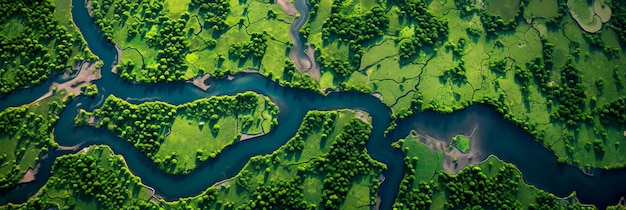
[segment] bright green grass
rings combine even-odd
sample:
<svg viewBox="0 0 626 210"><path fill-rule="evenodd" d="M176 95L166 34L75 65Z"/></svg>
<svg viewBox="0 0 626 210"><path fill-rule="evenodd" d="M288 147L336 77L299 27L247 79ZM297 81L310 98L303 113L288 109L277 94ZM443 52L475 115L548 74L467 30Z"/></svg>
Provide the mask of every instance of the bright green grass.
<svg viewBox="0 0 626 210"><path fill-rule="evenodd" d="M198 161L196 157L196 152L201 151L208 154L217 154L225 147L232 144L238 140L237 136L239 133L236 126L232 126L236 121L234 116L224 116L215 124L221 127L217 135L212 133L212 126L207 124L201 126L194 120L189 120L182 117L177 117L174 122L171 128L171 133L162 144L155 156L162 159L174 153L177 154L177 159L178 163L176 171L182 171L191 170L195 168Z"/></svg>
<svg viewBox="0 0 626 210"><path fill-rule="evenodd" d="M348 192L344 202L340 209L347 209L345 210L354 209L370 209L370 195L369 188L372 183L372 179L377 179L377 177L364 176L353 178L357 181L354 181Z"/></svg>
<svg viewBox="0 0 626 210"><path fill-rule="evenodd" d="M463 135L458 135L454 137L453 137L452 141L454 142L455 147L461 151L461 152L465 153L469 152L470 148L470 141L471 141L470 137Z"/></svg>
<svg viewBox="0 0 626 210"><path fill-rule="evenodd" d="M435 152L419 141L417 136L413 136L409 135L402 143L402 148L404 148L406 157L413 159L417 158L417 161L415 165L415 178L416 182L414 183L419 183L419 181L428 181L435 177L436 173L442 169L442 162L444 158L444 154L441 152Z"/></svg>
<svg viewBox="0 0 626 210"><path fill-rule="evenodd" d="M192 1L188 0L167 0L165 4L168 9L168 16L173 19L177 19L181 17L182 13L188 11L189 3ZM196 18L192 18L190 19L194 19Z"/></svg>

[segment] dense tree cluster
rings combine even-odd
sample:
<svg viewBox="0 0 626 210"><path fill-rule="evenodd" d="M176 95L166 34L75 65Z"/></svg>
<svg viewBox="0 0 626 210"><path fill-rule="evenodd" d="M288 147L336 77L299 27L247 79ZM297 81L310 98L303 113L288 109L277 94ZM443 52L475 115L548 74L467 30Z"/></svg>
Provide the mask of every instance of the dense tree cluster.
<svg viewBox="0 0 626 210"><path fill-rule="evenodd" d="M278 80L279 84L287 87L300 89L309 90L317 92L319 88L319 83L311 77L309 75L300 73L296 68L294 64L290 59L286 59L285 64L283 71L283 78Z"/></svg>
<svg viewBox="0 0 626 210"><path fill-rule="evenodd" d="M335 138L335 142L330 147L330 151L321 158L317 159L315 164L320 172L326 172L327 174L324 180L324 185L322 193L322 201L325 208L330 209L337 209L345 199L348 191L351 185L351 181L355 176L364 174L375 175L370 173L377 170L380 171L387 167L386 166L373 160L365 151L365 145L371 131L370 125L358 119L354 118L345 124L343 131Z"/></svg>
<svg viewBox="0 0 626 210"><path fill-rule="evenodd" d="M253 209L312 209L304 200L303 183L298 183L299 179L295 178L287 181L282 180L268 183L268 184L259 186L251 195L252 200L249 201L249 207Z"/></svg>
<svg viewBox="0 0 626 210"><path fill-rule="evenodd" d="M125 1L117 1L114 3L109 0L103 0L103 2L93 1L91 7L93 12L92 17L102 31L104 36L109 42L114 43L117 41L113 35L113 30L119 25L124 26L131 14L124 8L137 8L139 13L143 13L140 20L132 18L134 22L128 24L128 38L132 40L138 33L145 41L149 47L154 48L157 52L154 58L155 65L143 66L132 65L120 66L117 71L121 78L132 80L144 83L169 82L184 80L184 76L187 69L186 63L184 65L185 57L189 52L187 32L185 26L189 18L188 14L182 15L180 19L176 20L172 20L167 14L163 2L156 1L152 2L148 1L144 1L140 3ZM113 9L113 17L106 16ZM151 28L156 28L156 31L152 30L148 31Z"/></svg>
<svg viewBox="0 0 626 210"><path fill-rule="evenodd" d="M135 146L141 152L151 158L158 150L164 139L165 128L171 127L174 119L173 115L176 113L176 108L172 105L162 102L149 102L137 105L129 103L112 95L110 95L105 101L101 108L94 110L93 115L98 119L95 127L104 127L112 131ZM82 115L90 115L81 110L81 113L76 116L78 121Z"/></svg>
<svg viewBox="0 0 626 210"><path fill-rule="evenodd" d="M622 1L611 1L611 9L612 13L611 17L610 22L614 27L612 27L616 32L618 35L622 45L626 44L626 2Z"/></svg>
<svg viewBox="0 0 626 210"><path fill-rule="evenodd" d="M86 50L86 46L76 33L57 22L58 17L55 17L55 4L52 0L38 1L15 0L0 2L0 31L5 27L16 27L9 29L16 35L0 36L0 94L8 93L20 87L36 85L46 80L51 73L58 73L71 68L74 61L89 59L90 60L97 60ZM19 25L6 24L11 21L16 21ZM91 56L86 58L83 56Z"/></svg>
<svg viewBox="0 0 626 210"><path fill-rule="evenodd" d="M502 59L502 60L493 61L489 63L489 69L494 72L496 73L505 74L507 69L507 64L506 59Z"/></svg>
<svg viewBox="0 0 626 210"><path fill-rule="evenodd" d="M488 35L496 36L498 35L498 31L502 31L513 30L517 26L517 22L515 19L505 22L502 18L501 16L492 13L487 11L482 11L480 14L480 19Z"/></svg>
<svg viewBox="0 0 626 210"><path fill-rule="evenodd" d="M566 123L567 126L575 126L579 122L592 119L591 118L590 114L584 112L586 96L586 92L582 82L581 74L574 66L571 59L568 59L567 63L561 68L561 84L558 88L554 90L554 94L558 97L559 104L556 111L550 115L552 118L560 121Z"/></svg>
<svg viewBox="0 0 626 210"><path fill-rule="evenodd" d="M382 8L376 7L366 12L362 15L356 16L347 16L339 12L342 2L340 1L334 1L331 10L330 17L324 21L322 31L322 38L326 41L330 40L331 37L338 37L338 41L344 41L350 44L348 46L351 53L350 63L355 70L360 64L361 58L364 52L362 45L368 42L383 35L388 27L389 19ZM337 70L348 70L351 68L335 69L324 62L323 69L329 70L333 70L340 75L347 75L353 71L347 73Z"/></svg>
<svg viewBox="0 0 626 210"><path fill-rule="evenodd" d="M310 10L309 15L311 20L312 20L317 17L318 7L319 9L320 0L307 0L307 4L310 6Z"/></svg>
<svg viewBox="0 0 626 210"><path fill-rule="evenodd" d="M484 208L488 207L495 208L521 208L520 204L516 197L521 177L514 167L509 164L505 164L497 173L494 177L488 177L482 172L480 167L475 166L466 168L456 175L453 176L443 172L438 173L440 180L446 184L442 184L447 192L447 199L445 203L446 208L454 209L480 208Z"/></svg>
<svg viewBox="0 0 626 210"><path fill-rule="evenodd" d="M85 85L81 86L81 94L85 95L89 97L94 97L98 94L98 90L96 85L95 84L91 84L89 85Z"/></svg>
<svg viewBox="0 0 626 210"><path fill-rule="evenodd" d="M621 97L610 102L605 104L601 107L598 108L598 112L600 117L600 121L604 124L610 124L618 126L626 124L626 96Z"/></svg>
<svg viewBox="0 0 626 210"><path fill-rule="evenodd" d="M265 51L267 47L267 43L269 36L265 30L262 34L258 33L252 33L250 41L246 42L242 42L236 43L230 46L229 51L228 49L229 54L239 59L245 59L251 56L255 59L260 59L264 57Z"/></svg>
<svg viewBox="0 0 626 210"><path fill-rule="evenodd" d="M323 141L326 140L334 128L334 123L337 116L337 112L309 112L305 117L302 124L299 128L298 131L290 141L286 145L286 151L302 151L304 145L304 141L308 136L316 131L321 129L322 133L321 137Z"/></svg>
<svg viewBox="0 0 626 210"><path fill-rule="evenodd" d="M432 201L431 199L433 195L434 191L434 187L435 183L431 179L429 183L422 181L419 182L416 187L412 187L414 186L416 171L415 170L415 165L418 160L416 156L412 158L405 156L404 161L403 160L405 167L404 174L399 187L397 198L393 205L394 209L428 209ZM402 142L397 142L393 144L395 144L399 147L401 147Z"/></svg>
<svg viewBox="0 0 626 210"><path fill-rule="evenodd" d="M201 15L203 14L203 17L205 21L205 28L211 28L217 31L224 31L230 27L226 23L226 18L230 12L230 4L228 0L193 0L189 3L191 7L198 7Z"/></svg>
<svg viewBox="0 0 626 210"><path fill-rule="evenodd" d="M441 77L446 80L449 79L457 83L462 83L467 82L466 67L465 69L464 61L465 60L461 59L458 64L457 66L444 70L443 74Z"/></svg>
<svg viewBox="0 0 626 210"><path fill-rule="evenodd" d="M9 170L2 173L0 177L0 190L6 190L16 186L25 171L21 171L21 164L32 164L30 161L25 159L26 149L32 147L44 153L50 150L54 150L58 145L52 138L51 133L55 122L58 118L57 114L65 107L65 104L60 104L55 101L50 103L50 107L46 110L42 112L33 110L27 105L14 108L8 108L0 113L0 136L4 145L10 145L14 144L17 146L11 155L7 154L0 154L0 163ZM15 141L15 143L9 143L9 141ZM39 157L44 154L40 154Z"/></svg>
<svg viewBox="0 0 626 210"><path fill-rule="evenodd" d="M536 58L529 62L526 66L532 73L541 88L542 92L546 93L550 96L552 93L553 85L551 85L550 77L552 72L553 67L554 51L554 45L547 40L548 39L541 39L542 45L542 56Z"/></svg>
<svg viewBox="0 0 626 210"><path fill-rule="evenodd" d="M521 86L520 89L523 95L528 95L529 93L529 88L533 82L532 73L528 68L523 68L518 65L514 65L515 71L515 80L519 82Z"/></svg>
<svg viewBox="0 0 626 210"><path fill-rule="evenodd" d="M400 42L400 49L399 54L402 59L408 59L418 53L420 48L424 46L433 46L441 40L443 40L448 36L449 32L447 21L441 20L427 10L427 6L424 0L396 0L401 10L401 15L416 25L414 29L414 37Z"/></svg>
<svg viewBox="0 0 626 210"><path fill-rule="evenodd" d="M95 198L105 207L109 209L120 208L124 205L125 201L131 196L127 188L131 186L139 187L140 185L137 179L132 179L130 172L126 170L121 173L111 168L100 165L94 156L82 154L74 154L60 157L56 160L52 168L54 176L51 180L53 186L61 187L62 186L70 186L79 194L86 196ZM107 161L109 165L119 168L124 167L124 163L119 158L109 157Z"/></svg>
<svg viewBox="0 0 626 210"><path fill-rule="evenodd" d="M322 68L321 69L325 71L334 71L337 76L342 77L346 77L350 75L357 68L353 66L350 62L339 58L329 57L323 56L319 56L320 63L322 64Z"/></svg>
<svg viewBox="0 0 626 210"><path fill-rule="evenodd" d="M447 50L451 50L454 56L460 57L465 49L467 42L466 38L464 37L462 37L455 43L451 41L448 42L444 45Z"/></svg>

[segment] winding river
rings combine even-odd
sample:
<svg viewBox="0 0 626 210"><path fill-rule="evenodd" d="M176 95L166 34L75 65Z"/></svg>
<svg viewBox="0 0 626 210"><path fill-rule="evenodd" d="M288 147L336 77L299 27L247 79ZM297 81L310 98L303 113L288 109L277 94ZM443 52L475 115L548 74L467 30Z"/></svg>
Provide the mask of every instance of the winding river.
<svg viewBox="0 0 626 210"><path fill-rule="evenodd" d="M402 152L392 148L390 144L400 138L405 138L412 129L440 139L449 139L458 133L470 133L476 124L480 125L479 134L483 141L478 147L485 155L492 154L507 162L515 164L522 172L525 182L563 197L575 190L581 202L594 204L601 208L618 202L619 198L626 195L626 169L604 171L595 169L593 177L586 176L577 168L557 163L555 155L538 143L527 133L505 120L490 108L478 105L447 115L430 112L421 112L399 122L397 128L386 136L382 136L390 121L390 109L375 97L367 94L348 92L332 93L326 96L311 92L286 88L258 74L251 73L235 75L234 80L208 80L211 86L206 92L188 83L175 83L144 85L127 82L112 74L109 69L116 57L116 49L104 39L87 13L82 0L73 0L72 12L74 21L82 33L90 49L105 62L101 79L94 82L99 87L99 95L94 99L79 97L73 100L61 114L54 130L55 140L61 145L69 146L82 144L77 150L96 144L105 144L124 157L132 173L140 177L143 183L154 188L158 194L169 200L197 195L214 183L234 176L252 156L271 153L293 136L308 110L329 110L345 108L362 110L371 114L373 129L367 148L370 156L388 165L388 170L384 172L386 179L378 190L382 198L381 209L390 209L396 196L404 168ZM179 104L210 96L233 95L245 91L254 91L267 96L279 106L278 125L268 134L238 143L225 148L218 157L207 161L187 175L172 175L163 173L144 155L140 153L130 144L104 129L97 129L88 126L73 127L73 119L79 109L92 110L100 106L107 95L112 94L133 103L158 100L173 104ZM50 176L50 170L55 158L76 151L52 151L40 160L41 167L35 181L21 185L0 195L0 205L24 202L41 188ZM0 109L29 103L44 94L52 82L61 79L52 78L42 85L16 91L1 98Z"/></svg>

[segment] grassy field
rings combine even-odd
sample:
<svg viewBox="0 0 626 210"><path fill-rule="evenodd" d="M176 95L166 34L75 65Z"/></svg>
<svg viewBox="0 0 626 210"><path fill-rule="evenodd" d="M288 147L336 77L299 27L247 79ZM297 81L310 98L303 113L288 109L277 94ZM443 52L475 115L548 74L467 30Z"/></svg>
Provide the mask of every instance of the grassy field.
<svg viewBox="0 0 626 210"><path fill-rule="evenodd" d="M463 135L458 135L454 137L453 136L453 140L454 146L462 152L465 153L469 152L470 148L470 144L471 138L467 136Z"/></svg>

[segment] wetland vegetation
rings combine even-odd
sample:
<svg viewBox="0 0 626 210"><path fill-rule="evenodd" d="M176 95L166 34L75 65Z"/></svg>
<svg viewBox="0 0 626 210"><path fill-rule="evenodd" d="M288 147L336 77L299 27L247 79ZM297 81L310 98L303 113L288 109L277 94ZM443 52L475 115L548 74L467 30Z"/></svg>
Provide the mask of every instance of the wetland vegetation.
<svg viewBox="0 0 626 210"><path fill-rule="evenodd" d="M90 16L103 41L117 46L117 60L98 62L96 70L110 63L115 75L106 72L103 83L83 81L67 86L56 85L77 75L84 63L97 62L96 47L86 44L88 34L76 27L71 0L17 1L0 2L0 100L12 104L15 97L36 95L49 90L47 95L37 95L33 103L4 108L0 113L0 192L2 197L32 182L43 159L57 151L75 154L56 156L46 178L26 202L3 205L0 209L93 208L120 209L260 209L273 208L296 209L368 209L372 208L423 209L511 208L516 209L594 209L594 205L580 204L574 191L564 199L527 183L516 166L492 156L463 168L455 167L471 160L481 137L460 134L436 141L448 142L447 151L459 155L450 157L418 136L409 136L390 145L404 155L398 177L389 176L387 183L396 183L397 192L382 191L390 158L374 159L369 145L395 130L400 121L421 112L433 111L448 114L479 104L486 105L527 133L556 156L556 162L573 166L590 177L597 173L623 171L626 164L626 92L624 86L626 59L626 4L617 0L485 0L481 1L371 0L298 0L292 1L254 0L95 0L84 2ZM302 122L290 139L269 154L254 154L244 165L236 174L190 197L164 198L132 173L124 158L105 145L60 147L55 138L55 125L71 126L73 132L90 126L99 131L109 132L147 158L153 169L182 179L196 175L194 171L215 165L229 148L238 148L239 142L272 133L293 108L278 96L248 92L225 94L180 102L176 95L171 103L148 97L158 88L139 93L129 89L135 87L172 85L168 97L187 81L210 78L200 82L210 88L221 81L236 79L245 73L264 76L284 87L307 90L306 94L330 94L334 92L357 92L375 95L388 109L386 130L373 123L371 113L350 109L326 110L340 105L309 106L327 111L312 110L300 115ZM116 97L110 89L111 84L128 84L129 92L145 95ZM73 123L59 123L60 116L75 116ZM181 94L202 95L180 87ZM308 102L311 95L304 94L298 100ZM236 164L229 162L222 165L228 169ZM312 61L307 67L300 59ZM251 151L241 151L242 158ZM625 208L620 203L611 208ZM127 82L116 83L117 77Z"/></svg>

